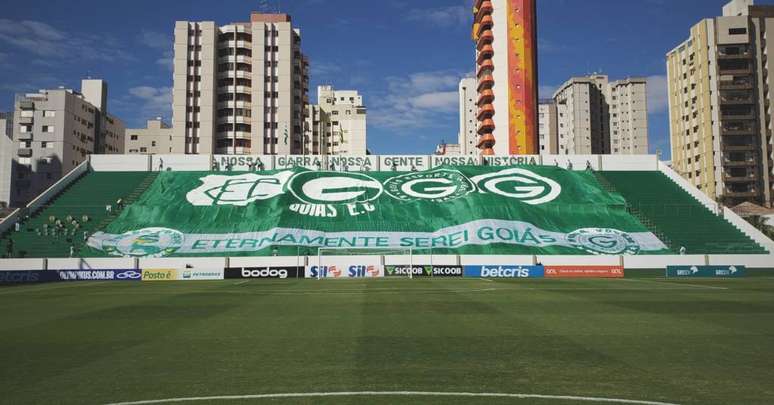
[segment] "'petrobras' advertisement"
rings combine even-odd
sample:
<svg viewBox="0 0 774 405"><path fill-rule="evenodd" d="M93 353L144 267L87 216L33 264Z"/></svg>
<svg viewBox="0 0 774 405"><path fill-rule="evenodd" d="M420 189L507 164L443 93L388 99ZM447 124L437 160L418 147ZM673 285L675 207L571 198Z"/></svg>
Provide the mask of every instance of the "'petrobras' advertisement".
<svg viewBox="0 0 774 405"><path fill-rule="evenodd" d="M543 278L545 273L544 266L540 265L469 265L464 267L464 277L485 278Z"/></svg>

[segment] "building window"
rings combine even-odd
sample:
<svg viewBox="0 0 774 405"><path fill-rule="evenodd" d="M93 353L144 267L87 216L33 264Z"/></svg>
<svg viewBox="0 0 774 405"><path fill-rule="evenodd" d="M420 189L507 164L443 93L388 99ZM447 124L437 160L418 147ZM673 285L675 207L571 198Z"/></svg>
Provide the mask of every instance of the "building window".
<svg viewBox="0 0 774 405"><path fill-rule="evenodd" d="M729 31L729 35L743 35L747 34L747 29L745 28L730 28Z"/></svg>
<svg viewBox="0 0 774 405"><path fill-rule="evenodd" d="M138 140L138 135L131 135L130 138L130 140L134 141Z"/></svg>

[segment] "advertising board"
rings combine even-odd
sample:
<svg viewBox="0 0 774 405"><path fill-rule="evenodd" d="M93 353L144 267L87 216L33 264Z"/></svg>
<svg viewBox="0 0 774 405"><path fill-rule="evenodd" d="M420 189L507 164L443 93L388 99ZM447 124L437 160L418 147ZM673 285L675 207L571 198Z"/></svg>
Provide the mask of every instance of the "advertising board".
<svg viewBox="0 0 774 405"><path fill-rule="evenodd" d="M62 270L50 271L55 274L59 281L140 281L142 277L140 271L135 269L100 269L96 270Z"/></svg>
<svg viewBox="0 0 774 405"><path fill-rule="evenodd" d="M191 269L186 269L184 270L179 270L178 272L179 280L188 281L224 280L224 269L197 270Z"/></svg>
<svg viewBox="0 0 774 405"><path fill-rule="evenodd" d="M624 278L624 266L605 266L581 265L579 266L545 266L545 278Z"/></svg>
<svg viewBox="0 0 774 405"><path fill-rule="evenodd" d="M746 274L746 266L710 265L711 266L699 265L692 266L688 265L684 265L682 266L667 266L666 273L666 277L692 278L703 277L744 277Z"/></svg>
<svg viewBox="0 0 774 405"><path fill-rule="evenodd" d="M464 277L489 278L544 278L544 266L540 265L470 265L464 267Z"/></svg>
<svg viewBox="0 0 774 405"><path fill-rule="evenodd" d="M304 277L303 267L294 267L290 266L282 267L270 267L251 267L225 268L225 279L277 279L300 278Z"/></svg>
<svg viewBox="0 0 774 405"><path fill-rule="evenodd" d="M404 265L392 265L390 266L385 266L385 277L408 277L411 272L411 277L462 277L463 273L463 266L421 265L416 265L412 266Z"/></svg>
<svg viewBox="0 0 774 405"><path fill-rule="evenodd" d="M143 269L142 274L142 281L174 281L178 280L178 269Z"/></svg>
<svg viewBox="0 0 774 405"><path fill-rule="evenodd" d="M305 271L305 278L329 278L334 279L357 278L379 278L384 277L384 267L380 265L371 265L359 264L343 265L337 264L335 265L314 265L306 266Z"/></svg>

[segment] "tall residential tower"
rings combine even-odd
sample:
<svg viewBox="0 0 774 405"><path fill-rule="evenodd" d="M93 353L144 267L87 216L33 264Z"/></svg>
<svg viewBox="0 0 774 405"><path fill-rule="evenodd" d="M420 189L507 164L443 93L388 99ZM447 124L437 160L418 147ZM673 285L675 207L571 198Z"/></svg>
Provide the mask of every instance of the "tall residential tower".
<svg viewBox="0 0 774 405"><path fill-rule="evenodd" d="M767 32L774 32L774 6L754 6L752 0L734 0L723 7L723 16L703 20L691 28L690 37L667 54L667 60L672 162L674 169L711 197L719 199L730 205L748 201L767 206L772 206L772 178L774 169L772 147L772 93L774 86L769 77L774 71L774 60L768 58L774 51L774 41L767 41Z"/></svg>
<svg viewBox="0 0 774 405"><path fill-rule="evenodd" d="M483 155L520 155L537 154L539 150L537 128L537 116L538 112L536 0L474 0L474 11L473 39L476 43L478 107L477 118L479 123L477 131L479 135L477 145Z"/></svg>
<svg viewBox="0 0 774 405"><path fill-rule="evenodd" d="M301 31L293 27L289 15L252 13L250 22L240 22L218 27L214 22L200 22L178 21L175 26L172 153L201 154L299 154L303 152L303 135L304 107L308 102L308 61L301 51Z"/></svg>

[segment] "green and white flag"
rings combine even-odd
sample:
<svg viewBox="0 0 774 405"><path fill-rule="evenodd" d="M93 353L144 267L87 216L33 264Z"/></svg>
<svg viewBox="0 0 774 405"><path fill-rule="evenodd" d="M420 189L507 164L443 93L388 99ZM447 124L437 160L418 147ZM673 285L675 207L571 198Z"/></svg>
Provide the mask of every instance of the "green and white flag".
<svg viewBox="0 0 774 405"><path fill-rule="evenodd" d="M407 173L389 172L351 173L316 171L299 168L255 173L161 172L153 185L102 232L94 234L89 241L92 255L103 256L149 257L180 256L252 256L271 255L275 249L281 254L316 254L318 248L411 248L417 253L431 250L435 253L513 255L523 254L608 255L668 254L667 247L624 209L625 201L620 195L605 191L590 172L574 172L555 167L531 166L496 167L486 166L445 166L428 171Z"/></svg>

